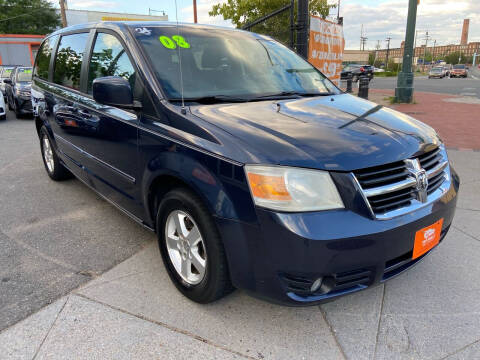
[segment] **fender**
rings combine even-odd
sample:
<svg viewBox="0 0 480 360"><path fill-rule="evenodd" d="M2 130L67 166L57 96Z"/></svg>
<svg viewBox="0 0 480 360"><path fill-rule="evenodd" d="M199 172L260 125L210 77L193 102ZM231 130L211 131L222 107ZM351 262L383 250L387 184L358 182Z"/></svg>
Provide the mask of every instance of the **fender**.
<svg viewBox="0 0 480 360"><path fill-rule="evenodd" d="M154 223L154 216L149 208L151 189L159 179L168 177L176 179L191 188L202 200L213 216L223 218L249 222L257 221L251 218L251 213L255 214L254 207L242 167L227 162L179 144L174 144L174 146L152 158L148 159L142 175L141 187L143 203L150 222ZM239 192L243 201L232 202L232 198L239 199Z"/></svg>

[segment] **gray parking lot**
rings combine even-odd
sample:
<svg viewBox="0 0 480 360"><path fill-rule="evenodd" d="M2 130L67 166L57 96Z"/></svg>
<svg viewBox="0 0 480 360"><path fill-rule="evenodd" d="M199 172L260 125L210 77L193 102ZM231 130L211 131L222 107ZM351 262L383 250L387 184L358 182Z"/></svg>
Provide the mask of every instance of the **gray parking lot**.
<svg viewBox="0 0 480 360"><path fill-rule="evenodd" d="M8 112L8 120L0 122L0 191L1 195L0 224L0 330L16 322L129 257L154 240L155 236L119 212L75 179L59 183L51 181L44 170L34 123L31 118L15 119L13 112Z"/></svg>
<svg viewBox="0 0 480 360"><path fill-rule="evenodd" d="M240 291L210 305L195 304L181 296L169 280L161 262L154 236L101 199L77 180L55 183L48 178L43 168L32 119L16 119L9 113L9 120L0 123L0 183L2 205L0 209L0 330L0 357L13 358L141 358L203 359L207 358L306 359L476 359L480 351L480 268L478 264L480 253L480 151L449 151L450 157L462 180L456 218L449 234L441 246L416 267L383 285L315 307L291 308L274 305L255 299Z"/></svg>
<svg viewBox="0 0 480 360"><path fill-rule="evenodd" d="M428 77L424 76L415 77L414 84L416 91L441 93L465 96L471 96L480 99L480 71L477 69L472 69L469 74L469 78L460 78L428 79ZM374 89L395 89L397 81L397 77L389 77L387 78L377 77L371 82L370 87Z"/></svg>

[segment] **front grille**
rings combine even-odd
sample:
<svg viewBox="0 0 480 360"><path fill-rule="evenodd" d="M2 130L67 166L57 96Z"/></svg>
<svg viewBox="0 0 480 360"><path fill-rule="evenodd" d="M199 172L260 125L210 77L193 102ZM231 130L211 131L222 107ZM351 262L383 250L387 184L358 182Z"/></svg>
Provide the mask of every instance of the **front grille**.
<svg viewBox="0 0 480 360"><path fill-rule="evenodd" d="M359 290L368 286L373 282L373 272L369 269L358 269L329 275L323 277L323 285L315 292L311 292L312 283L316 280L299 275L283 274L279 277L282 279L287 291L295 294L299 296L315 296L324 295L327 297L334 296L335 294L357 290Z"/></svg>
<svg viewBox="0 0 480 360"><path fill-rule="evenodd" d="M403 208L406 212L412 206L419 203L418 198L417 181L408 169L404 160L392 163L354 171L354 175L366 198L374 215L378 218L386 218L394 212L400 216ZM448 164L446 156L442 148L438 147L417 157L419 164L422 169L426 170L429 182L426 192L428 196L432 195L435 191L441 187L447 177L445 170Z"/></svg>

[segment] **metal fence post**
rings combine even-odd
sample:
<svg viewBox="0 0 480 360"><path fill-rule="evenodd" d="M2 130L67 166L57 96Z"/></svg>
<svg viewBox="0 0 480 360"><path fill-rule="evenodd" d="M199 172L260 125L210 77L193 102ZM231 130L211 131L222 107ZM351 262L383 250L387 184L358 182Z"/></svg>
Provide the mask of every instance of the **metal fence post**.
<svg viewBox="0 0 480 360"><path fill-rule="evenodd" d="M368 99L369 85L370 80L369 80L368 76L360 76L359 83L358 97L365 99Z"/></svg>
<svg viewBox="0 0 480 360"><path fill-rule="evenodd" d="M308 58L308 23L309 17L308 4L308 0L298 0L297 3L297 53L306 59Z"/></svg>
<svg viewBox="0 0 480 360"><path fill-rule="evenodd" d="M346 91L347 93L351 93L353 92L352 88L353 82L353 76L350 72L347 77L347 84Z"/></svg>

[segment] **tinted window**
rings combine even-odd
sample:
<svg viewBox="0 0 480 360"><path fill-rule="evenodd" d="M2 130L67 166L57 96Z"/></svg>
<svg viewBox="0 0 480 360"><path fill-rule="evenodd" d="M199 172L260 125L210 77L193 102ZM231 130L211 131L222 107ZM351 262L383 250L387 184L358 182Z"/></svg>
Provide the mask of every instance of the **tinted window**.
<svg viewBox="0 0 480 360"><path fill-rule="evenodd" d="M185 98L194 100L201 97L222 95L245 98L251 98L287 92L312 93L317 94L334 93L338 91L333 84L311 65L289 49L279 43L244 32L209 28L207 29L188 27L177 28L168 26L147 26L144 31L135 33L168 97L173 100L180 99L183 87Z"/></svg>
<svg viewBox="0 0 480 360"><path fill-rule="evenodd" d="M34 72L35 76L38 76L39 78L47 80L48 76L50 60L52 55L53 47L55 44L58 37L56 36L45 40L37 54Z"/></svg>
<svg viewBox="0 0 480 360"><path fill-rule="evenodd" d="M80 85L80 80L81 68L86 42L88 37L88 33L80 33L78 34L68 35L61 38L55 62L54 78L54 82L61 85L75 89L79 89Z"/></svg>
<svg viewBox="0 0 480 360"><path fill-rule="evenodd" d="M32 69L30 68L20 68L17 70L16 77L16 81L19 82L27 82L31 81L32 77Z"/></svg>
<svg viewBox="0 0 480 360"><path fill-rule="evenodd" d="M135 71L124 48L116 37L112 35L104 33L99 33L96 39L90 62L89 69L88 92L91 93L93 80L100 77L109 76L122 76L130 82L132 89L134 88L135 75Z"/></svg>
<svg viewBox="0 0 480 360"><path fill-rule="evenodd" d="M9 68L4 68L1 75L2 78L10 78L11 74L14 69L13 67Z"/></svg>

